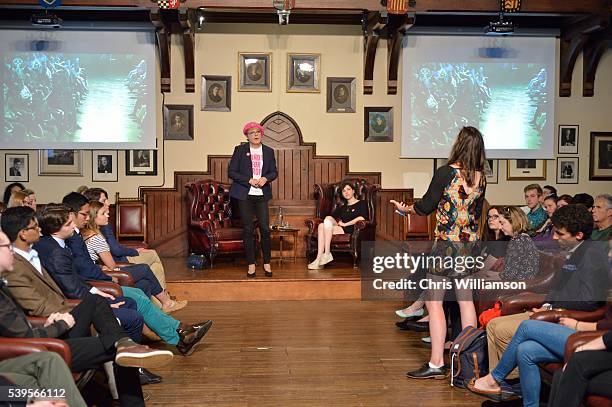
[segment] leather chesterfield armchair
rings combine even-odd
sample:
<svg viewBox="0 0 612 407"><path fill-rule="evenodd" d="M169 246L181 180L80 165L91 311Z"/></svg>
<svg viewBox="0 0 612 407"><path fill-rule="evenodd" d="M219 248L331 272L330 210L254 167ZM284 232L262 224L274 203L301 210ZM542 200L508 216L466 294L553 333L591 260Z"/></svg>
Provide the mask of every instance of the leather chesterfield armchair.
<svg viewBox="0 0 612 407"><path fill-rule="evenodd" d="M318 225L323 222L324 218L332 213L337 206L343 205L341 187L344 182L349 182L354 186L357 199L366 201L369 214L367 221L360 221L356 223L352 234L340 234L332 236L331 253L349 253L353 259L353 265L356 269L360 254L362 241L375 241L376 211L375 205L378 186L367 183L365 179L346 179L341 182L330 184L314 184L314 194L316 202L316 218L306 220L305 223L308 228L306 255L309 263L316 257L318 238Z"/></svg>
<svg viewBox="0 0 612 407"><path fill-rule="evenodd" d="M212 266L215 257L219 254L244 253L243 227L238 208L233 205L229 195L230 185L212 180L201 180L185 185L188 192L188 211L189 215L188 226L188 236L189 252L197 254L202 254L208 257Z"/></svg>

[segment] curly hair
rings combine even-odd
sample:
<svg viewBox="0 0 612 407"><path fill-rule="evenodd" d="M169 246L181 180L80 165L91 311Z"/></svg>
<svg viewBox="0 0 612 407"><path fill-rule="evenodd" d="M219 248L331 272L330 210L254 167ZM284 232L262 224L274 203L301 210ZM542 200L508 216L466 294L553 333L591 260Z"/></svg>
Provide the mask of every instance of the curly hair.
<svg viewBox="0 0 612 407"><path fill-rule="evenodd" d="M584 205L580 204L570 204L565 206L558 208L553 215L551 219L553 226L557 229L563 228L573 236L576 236L579 232L583 232L583 241L590 237L594 227L592 215Z"/></svg>

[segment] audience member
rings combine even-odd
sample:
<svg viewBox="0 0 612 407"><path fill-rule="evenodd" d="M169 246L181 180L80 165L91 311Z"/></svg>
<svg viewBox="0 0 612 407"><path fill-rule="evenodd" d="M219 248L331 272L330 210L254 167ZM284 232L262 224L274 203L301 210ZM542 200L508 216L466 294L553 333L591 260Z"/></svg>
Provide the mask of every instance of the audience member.
<svg viewBox="0 0 612 407"><path fill-rule="evenodd" d="M565 194L558 197L557 206L559 208L573 203L573 199L571 195Z"/></svg>
<svg viewBox="0 0 612 407"><path fill-rule="evenodd" d="M32 208L35 212L37 208L37 204L36 195L34 191L30 189L25 189L22 191L20 191L26 195L26 197L23 201L23 205Z"/></svg>
<svg viewBox="0 0 612 407"><path fill-rule="evenodd" d="M24 185L18 182L14 182L6 186L3 197L3 203L8 206L8 202L12 193L15 192L21 191L26 188L25 187Z"/></svg>
<svg viewBox="0 0 612 407"><path fill-rule="evenodd" d="M12 193L9 199L7 206L7 208L17 207L24 206L27 195L22 191L18 191L13 193Z"/></svg>
<svg viewBox="0 0 612 407"><path fill-rule="evenodd" d="M22 309L14 301L6 285L0 284L0 335L13 338L38 337L60 338L66 341L70 348L72 357L72 369L75 373L98 368L105 362L113 360L118 367L116 380L121 406L145 406L137 371L134 367L150 367L164 365L172 359L172 353L164 350L154 350L146 346L135 343L122 329L106 304L102 305L98 296L88 294L80 306L68 313L54 313L49 316L42 328L33 328L28 321ZM10 278L14 260L10 241L4 233L0 231L0 271ZM90 327L93 323L99 336L90 336Z"/></svg>
<svg viewBox="0 0 612 407"><path fill-rule="evenodd" d="M547 240L551 240L553 236L553 227L551 219L553 215L557 208L557 204L558 198L554 195L549 195L544 199L543 206L547 214L548 218L544 224L539 228L535 232L534 240L541 241Z"/></svg>
<svg viewBox="0 0 612 407"><path fill-rule="evenodd" d="M593 207L592 213L594 224L594 229L591 238L592 240L603 241L609 241L612 237L612 195L608 194L604 194L596 196Z"/></svg>
<svg viewBox="0 0 612 407"><path fill-rule="evenodd" d="M547 220L547 214L541 205L540 200L542 197L542 188L537 184L529 184L524 189L524 196L527 208L527 217L531 226L531 229L536 230Z"/></svg>
<svg viewBox="0 0 612 407"><path fill-rule="evenodd" d="M110 269L116 269L117 265L112 256L107 241L101 233L100 228L108 225L109 211L103 204L97 201L92 201L88 204L89 208L89 214L88 219L82 231L82 235L90 257L92 261L101 261L103 265ZM187 303L186 301L176 301L172 300L166 291L161 286L149 267L145 264L137 264L118 268L130 273L135 282L135 286L139 288L149 296L153 295L159 300L162 305L162 309L165 313L169 313L177 311L185 307Z"/></svg>
<svg viewBox="0 0 612 407"><path fill-rule="evenodd" d="M165 278L165 271L161 260L155 250L142 248L135 249L119 244L115 237L114 233L110 224L100 227L100 229L108 244L114 260L118 262L128 262L134 264L147 264L152 270L159 282L162 288L166 289ZM84 194L87 199L91 201L97 201L103 204L107 208L111 207L108 193L104 190L100 188L91 188L86 190Z"/></svg>
<svg viewBox="0 0 612 407"><path fill-rule="evenodd" d="M34 389L47 391L47 389L62 389L63 397L52 398L55 401L67 400L69 407L85 407L87 405L83 399L68 367L62 358L57 353L49 352L35 352L0 361L0 377L6 378L13 384L25 389Z"/></svg>
<svg viewBox="0 0 612 407"><path fill-rule="evenodd" d="M594 202L594 201L593 197L589 194L585 193L578 193L573 196L572 200L572 204L579 204L583 205L589 210L591 210L593 206Z"/></svg>
<svg viewBox="0 0 612 407"><path fill-rule="evenodd" d="M557 189L554 187L550 185L546 185L542 188L543 190L543 196L544 198L550 195L557 195Z"/></svg>
<svg viewBox="0 0 612 407"><path fill-rule="evenodd" d="M554 286L546 297L545 304L528 312L495 318L486 327L488 344L489 364L490 369L494 369L521 322L529 318L532 313L552 308L562 308L576 310L592 311L598 308L606 294L608 283L608 259L601 246L585 244L585 240L589 238L593 229L592 216L584 206L572 204L558 209L553 216L552 220L554 227L554 237L569 253L567 259L562 267L563 271L555 281Z"/></svg>

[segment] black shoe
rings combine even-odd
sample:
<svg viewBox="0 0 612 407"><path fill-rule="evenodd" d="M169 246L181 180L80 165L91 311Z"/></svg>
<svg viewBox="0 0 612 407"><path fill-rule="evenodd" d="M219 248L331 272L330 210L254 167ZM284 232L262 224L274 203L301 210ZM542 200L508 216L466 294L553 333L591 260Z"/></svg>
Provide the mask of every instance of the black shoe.
<svg viewBox="0 0 612 407"><path fill-rule="evenodd" d="M447 374L447 369L443 366L439 368L434 368L430 367L427 361L420 369L406 373L407 377L415 379L436 379L441 380L446 378Z"/></svg>
<svg viewBox="0 0 612 407"><path fill-rule="evenodd" d="M268 271L264 270L265 276L268 277L272 277L273 275L272 271Z"/></svg>
<svg viewBox="0 0 612 407"><path fill-rule="evenodd" d="M161 383L162 381L162 377L154 374L148 370L143 368L139 368L138 371L139 371L140 383L141 385L154 384Z"/></svg>
<svg viewBox="0 0 612 407"><path fill-rule="evenodd" d="M429 322L423 322L409 321L405 323L405 325L407 330L412 330L416 332L425 332L429 331Z"/></svg>
<svg viewBox="0 0 612 407"><path fill-rule="evenodd" d="M179 336L179 343L176 345L178 350L182 355L187 356L193 353L195 345L200 342L212 325L212 320L208 320L201 323L195 324L186 329L176 329Z"/></svg>
<svg viewBox="0 0 612 407"><path fill-rule="evenodd" d="M412 322L414 322L421 318L422 318L422 316L420 317L408 317L401 321L395 322L396 327L397 327L402 330L410 330L410 327L407 326L407 323Z"/></svg>
<svg viewBox="0 0 612 407"><path fill-rule="evenodd" d="M247 277L250 278L254 278L256 277L256 273L255 271L251 273L248 270L247 273Z"/></svg>

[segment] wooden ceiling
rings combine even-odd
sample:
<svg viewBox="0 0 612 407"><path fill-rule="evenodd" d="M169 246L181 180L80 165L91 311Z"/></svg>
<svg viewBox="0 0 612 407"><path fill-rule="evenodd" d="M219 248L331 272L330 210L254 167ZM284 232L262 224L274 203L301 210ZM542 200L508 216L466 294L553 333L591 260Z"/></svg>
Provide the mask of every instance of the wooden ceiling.
<svg viewBox="0 0 612 407"><path fill-rule="evenodd" d="M289 20L291 24L337 24L361 26L364 33L364 94L372 93L374 60L378 41L385 38L388 42L388 68L387 93L394 94L397 89L397 70L401 40L405 32L413 27L466 28L482 28L498 15L501 0L410 0L407 13L403 15L388 15L382 0L297 0ZM182 35L185 49L186 77L186 92L194 92L194 73L193 60L194 36L197 32L195 21L197 16L202 14L206 23L279 23L271 0L186 0L181 2L179 10L159 10L156 1L146 0L62 0L62 7L52 11L65 21L88 21L152 22L156 28L161 66L163 92L170 90L169 37L173 34ZM561 41L559 89L560 96L570 96L573 67L579 54L583 51L583 96L593 96L596 70L602 55L612 46L610 15L612 0L523 0L520 11L507 16L521 29L556 29L560 34ZM33 12L41 10L37 0L0 0L0 20L28 22Z"/></svg>

